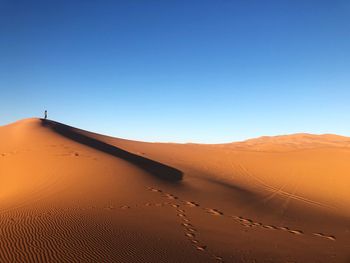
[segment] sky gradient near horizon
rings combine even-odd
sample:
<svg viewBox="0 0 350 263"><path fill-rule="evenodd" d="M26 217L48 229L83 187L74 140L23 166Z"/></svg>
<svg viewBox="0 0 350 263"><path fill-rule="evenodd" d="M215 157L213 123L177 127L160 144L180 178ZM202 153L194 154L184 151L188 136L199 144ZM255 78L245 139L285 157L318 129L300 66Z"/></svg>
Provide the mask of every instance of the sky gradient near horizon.
<svg viewBox="0 0 350 263"><path fill-rule="evenodd" d="M350 1L317 1L303 0L249 1L209 0L164 1L34 1L0 0L0 126L26 117L41 117L46 108L51 119L84 129L117 137L147 141L198 142L210 143L229 142L265 135L287 134L300 132L317 133L333 133L350 136Z"/></svg>

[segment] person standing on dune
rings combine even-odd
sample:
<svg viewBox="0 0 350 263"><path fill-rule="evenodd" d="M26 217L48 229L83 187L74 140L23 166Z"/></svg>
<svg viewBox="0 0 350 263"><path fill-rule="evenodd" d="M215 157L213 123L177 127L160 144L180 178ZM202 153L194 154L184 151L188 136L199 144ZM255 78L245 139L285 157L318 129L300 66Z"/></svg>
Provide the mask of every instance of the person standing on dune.
<svg viewBox="0 0 350 263"><path fill-rule="evenodd" d="M47 119L47 110L45 110L44 115L44 119Z"/></svg>

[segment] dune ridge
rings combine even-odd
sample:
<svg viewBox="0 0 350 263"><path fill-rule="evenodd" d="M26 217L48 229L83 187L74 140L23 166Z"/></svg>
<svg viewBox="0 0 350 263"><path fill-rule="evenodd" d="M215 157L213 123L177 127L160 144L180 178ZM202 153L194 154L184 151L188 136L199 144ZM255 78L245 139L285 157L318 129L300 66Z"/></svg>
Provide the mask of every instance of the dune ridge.
<svg viewBox="0 0 350 263"><path fill-rule="evenodd" d="M70 139L98 150L112 155L118 158L123 159L145 170L151 174L156 176L160 178L172 181L178 181L182 179L182 172L176 169L150 159L131 153L127 151L103 142L86 135L79 133L75 132L73 127L71 127L55 122L42 119L41 118L42 126L49 127L58 133Z"/></svg>
<svg viewBox="0 0 350 263"><path fill-rule="evenodd" d="M0 262L349 262L350 258L350 196L348 191L350 166L350 138L333 135L319 135L301 134L253 139L242 142L214 145L139 142L110 137L82 130L53 121L33 118L0 127Z"/></svg>

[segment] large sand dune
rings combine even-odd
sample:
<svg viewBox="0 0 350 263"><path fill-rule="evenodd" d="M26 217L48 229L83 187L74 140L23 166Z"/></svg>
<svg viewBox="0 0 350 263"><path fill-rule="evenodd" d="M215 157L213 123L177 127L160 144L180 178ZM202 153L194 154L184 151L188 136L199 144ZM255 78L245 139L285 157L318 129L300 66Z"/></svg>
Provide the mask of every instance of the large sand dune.
<svg viewBox="0 0 350 263"><path fill-rule="evenodd" d="M333 135L319 135L299 134L286 136L264 137L237 143L212 145L194 144L148 143L113 138L77 129L52 121L37 119L26 119L0 128L0 262L285 262L350 262L350 138Z"/></svg>

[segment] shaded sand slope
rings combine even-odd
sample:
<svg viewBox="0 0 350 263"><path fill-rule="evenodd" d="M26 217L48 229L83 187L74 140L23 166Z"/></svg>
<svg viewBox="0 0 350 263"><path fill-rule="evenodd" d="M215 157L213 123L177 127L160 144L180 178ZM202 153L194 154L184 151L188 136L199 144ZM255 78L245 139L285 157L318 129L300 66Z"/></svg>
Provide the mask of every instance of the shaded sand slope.
<svg viewBox="0 0 350 263"><path fill-rule="evenodd" d="M133 152L137 154L159 160L183 171L187 171L204 179L253 192L263 196L268 194L266 202L274 201L274 197L287 197L292 200L299 200L302 205L309 205L313 208L325 209L333 213L341 214L346 217L350 217L350 192L347 188L350 184L350 138L333 135L321 135L299 134L287 136L265 137L236 143L212 145L148 143L131 141L93 134L97 139Z"/></svg>
<svg viewBox="0 0 350 263"><path fill-rule="evenodd" d="M73 128L59 123L37 119L27 119L0 128L0 262L350 262L349 187L350 157L349 138L331 135L319 136L302 134L290 136L260 138L240 143L217 145L145 143L108 137Z"/></svg>

